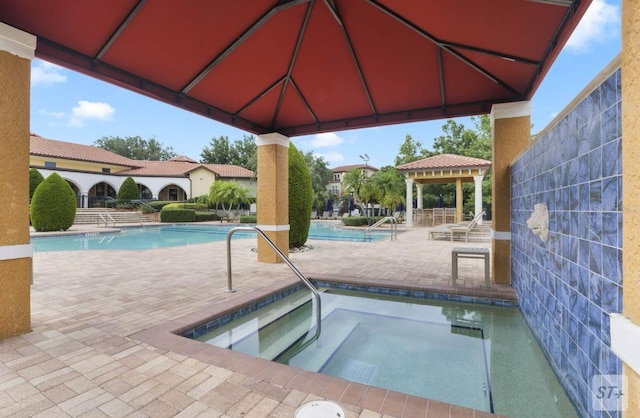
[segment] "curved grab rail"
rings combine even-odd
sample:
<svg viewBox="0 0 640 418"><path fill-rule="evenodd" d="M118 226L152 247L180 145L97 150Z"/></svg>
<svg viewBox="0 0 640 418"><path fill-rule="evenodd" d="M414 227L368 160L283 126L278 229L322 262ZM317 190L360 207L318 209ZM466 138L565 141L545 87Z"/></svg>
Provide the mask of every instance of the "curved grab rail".
<svg viewBox="0 0 640 418"><path fill-rule="evenodd" d="M229 230L226 241L227 245L227 263L228 287L224 292L235 292L232 286L231 250L231 238L234 233L240 231L254 231L265 240L265 241L275 252L281 259L311 291L316 302L316 333L311 341L318 339L321 331L321 302L320 295L315 287L291 262L288 258L266 235L263 231L256 227L248 226L242 226L240 227L235 227Z"/></svg>
<svg viewBox="0 0 640 418"><path fill-rule="evenodd" d="M367 240L367 235L371 233L371 231L379 226L384 223L388 221L392 224L391 231L391 240L396 239L397 237L397 219L392 216L387 216L378 221L372 225L366 228L364 232L364 239Z"/></svg>

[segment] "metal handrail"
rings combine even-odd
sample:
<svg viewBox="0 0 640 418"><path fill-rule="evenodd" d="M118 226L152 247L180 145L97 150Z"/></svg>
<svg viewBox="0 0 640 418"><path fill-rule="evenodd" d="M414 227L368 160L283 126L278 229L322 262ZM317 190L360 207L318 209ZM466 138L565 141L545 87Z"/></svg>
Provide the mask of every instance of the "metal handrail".
<svg viewBox="0 0 640 418"><path fill-rule="evenodd" d="M391 216L387 216L378 221L372 225L366 228L364 232L364 239L366 240L368 234L370 234L372 230L376 228L382 224L388 221L390 221L392 225L391 230L391 240L396 239L397 237L397 220L395 217Z"/></svg>
<svg viewBox="0 0 640 418"><path fill-rule="evenodd" d="M155 208L140 200L131 200L131 203L135 203L145 208L151 212L154 213L158 212L159 211Z"/></svg>
<svg viewBox="0 0 640 418"><path fill-rule="evenodd" d="M235 292L232 286L231 250L231 238L234 233L240 231L254 231L265 240L265 241L275 252L281 259L311 291L316 302L316 332L313 338L314 341L319 337L321 330L321 302L320 295L315 287L291 262L288 258L266 235L263 231L256 227L250 226L242 226L231 228L227 234L227 265L228 287L224 292Z"/></svg>

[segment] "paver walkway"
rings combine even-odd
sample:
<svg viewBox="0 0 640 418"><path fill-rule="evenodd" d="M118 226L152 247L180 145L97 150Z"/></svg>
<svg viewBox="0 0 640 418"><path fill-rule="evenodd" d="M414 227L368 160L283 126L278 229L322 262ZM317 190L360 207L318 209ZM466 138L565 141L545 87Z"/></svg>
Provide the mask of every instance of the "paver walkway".
<svg viewBox="0 0 640 418"><path fill-rule="evenodd" d="M140 251L96 251L36 253L34 257L34 283L32 287L32 333L0 341L0 417L292 417L298 407L309 400L328 399L338 402L346 409L348 417L482 417L490 414L350 383L312 374L285 373L277 379L265 379L270 369L261 362L248 360L241 366L225 367L188 354L165 350L137 339L132 335L204 308L236 298L246 297L249 293L296 280L286 265L257 263L254 250L256 239L232 241L235 293L224 293L227 283L225 242ZM488 242L458 243L428 240L426 228L416 228L402 233L396 241L385 240L372 243L311 241L312 251L290 254L292 262L307 276L399 283L418 288L449 288L452 245L488 246ZM459 288L483 292L483 266L476 260L460 260ZM510 287L493 286L492 292L507 297L514 295ZM291 380L307 379L312 376L307 385L288 385Z"/></svg>

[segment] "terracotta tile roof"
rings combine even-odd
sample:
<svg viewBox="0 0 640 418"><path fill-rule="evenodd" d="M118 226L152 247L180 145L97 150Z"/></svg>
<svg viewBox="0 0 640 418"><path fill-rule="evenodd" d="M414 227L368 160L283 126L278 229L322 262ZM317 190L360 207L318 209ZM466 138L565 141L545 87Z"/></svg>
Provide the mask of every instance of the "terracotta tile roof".
<svg viewBox="0 0 640 418"><path fill-rule="evenodd" d="M169 161L177 161L193 163L198 163L198 162L186 156L182 155L178 155L168 160Z"/></svg>
<svg viewBox="0 0 640 418"><path fill-rule="evenodd" d="M93 146L77 144L62 141L47 139L35 134L31 134L30 139L30 154L39 156L61 158L73 160L102 163L132 167L139 167L141 162L130 159L100 148Z"/></svg>
<svg viewBox="0 0 640 418"><path fill-rule="evenodd" d="M199 164L199 166L202 166L224 178L251 178L255 176L254 172L252 171L236 165L214 164ZM193 167L190 171L196 170Z"/></svg>
<svg viewBox="0 0 640 418"><path fill-rule="evenodd" d="M378 168L371 165L359 164L352 164L354 165L349 165L339 166L332 169L330 170L334 173L339 173L346 172L350 171L354 169L366 169L364 168L374 171L379 171L379 169Z"/></svg>
<svg viewBox="0 0 640 418"><path fill-rule="evenodd" d="M234 165L210 164L205 164L182 161L169 160L167 161L141 161L142 167L124 171L118 172L117 175L136 176L171 177L187 177L188 173L199 168L204 168L223 178L250 178L254 177L253 171Z"/></svg>
<svg viewBox="0 0 640 418"><path fill-rule="evenodd" d="M211 164L202 164L186 156L177 156L167 161L149 161L133 160L97 147L47 139L31 133L30 148L30 154L35 155L52 157L91 162L105 163L130 167L130 169L114 173L116 175L135 176L174 177L187 177L189 172L202 167L214 173L223 178L253 178L255 172L235 165Z"/></svg>
<svg viewBox="0 0 640 418"><path fill-rule="evenodd" d="M397 170L402 171L428 170L439 169L474 168L490 167L491 161L478 158L449 154L440 154L434 156L401 165L396 167Z"/></svg>

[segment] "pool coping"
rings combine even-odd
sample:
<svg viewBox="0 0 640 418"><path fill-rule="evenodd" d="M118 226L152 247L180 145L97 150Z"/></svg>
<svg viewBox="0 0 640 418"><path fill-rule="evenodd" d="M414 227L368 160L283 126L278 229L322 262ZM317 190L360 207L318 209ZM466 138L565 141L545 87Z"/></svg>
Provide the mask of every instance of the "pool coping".
<svg viewBox="0 0 640 418"><path fill-rule="evenodd" d="M416 411L428 411L440 417L437 411L442 411L443 416L460 417L492 417L497 415L486 412L384 389L304 370L211 345L187 338L180 335L215 318L232 314L263 299L271 297L299 284L298 280L290 279L268 289L259 289L210 306L164 323L133 334L129 337L158 348L185 355L206 363L250 376L266 383L293 390L297 390L333 400L343 405L371 410L383 414L402 417L414 417ZM431 292L438 289L449 295L490 295L490 289L448 289L431 286L405 286L396 283L389 287L422 292ZM378 287L391 285L387 280L322 279L314 276L313 280L342 283L350 281L352 285ZM507 291L497 291L501 295L508 295ZM511 301L518 301L514 296Z"/></svg>

